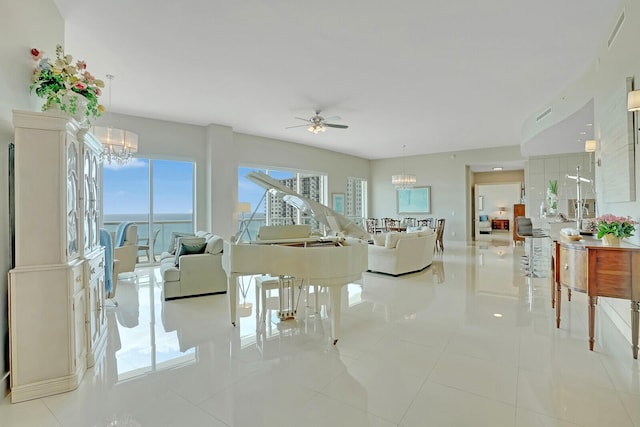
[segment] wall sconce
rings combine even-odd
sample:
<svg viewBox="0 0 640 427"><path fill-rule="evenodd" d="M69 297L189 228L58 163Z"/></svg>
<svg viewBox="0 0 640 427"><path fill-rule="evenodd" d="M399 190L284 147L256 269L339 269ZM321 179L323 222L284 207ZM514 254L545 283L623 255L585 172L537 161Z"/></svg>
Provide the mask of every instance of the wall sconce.
<svg viewBox="0 0 640 427"><path fill-rule="evenodd" d="M628 111L633 113L639 111L640 111L640 90L636 90L628 93ZM634 126L635 128L638 124L637 120L634 116Z"/></svg>
<svg viewBox="0 0 640 427"><path fill-rule="evenodd" d="M593 153L596 151L597 147L597 141L595 140L586 140L585 143L585 152L589 153ZM591 158L594 154L590 154L589 170L591 171ZM596 162L597 165L600 166L600 160L599 158Z"/></svg>
<svg viewBox="0 0 640 427"><path fill-rule="evenodd" d="M640 111L640 90L636 90L628 93L628 111L631 112Z"/></svg>

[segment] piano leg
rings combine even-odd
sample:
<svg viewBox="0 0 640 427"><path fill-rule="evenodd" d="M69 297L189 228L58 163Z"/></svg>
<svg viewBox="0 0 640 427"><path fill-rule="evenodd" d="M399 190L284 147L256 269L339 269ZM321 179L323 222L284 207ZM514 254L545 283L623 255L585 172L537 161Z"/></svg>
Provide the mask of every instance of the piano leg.
<svg viewBox="0 0 640 427"><path fill-rule="evenodd" d="M331 337L333 340L333 345L336 345L338 341L340 328L341 300L341 294L342 286L329 286L329 292L331 307L330 319L331 325Z"/></svg>
<svg viewBox="0 0 640 427"><path fill-rule="evenodd" d="M235 327L237 320L237 305L238 291L237 293L238 285L237 281L238 275L236 274L230 274L228 277L228 287L229 303L231 324Z"/></svg>

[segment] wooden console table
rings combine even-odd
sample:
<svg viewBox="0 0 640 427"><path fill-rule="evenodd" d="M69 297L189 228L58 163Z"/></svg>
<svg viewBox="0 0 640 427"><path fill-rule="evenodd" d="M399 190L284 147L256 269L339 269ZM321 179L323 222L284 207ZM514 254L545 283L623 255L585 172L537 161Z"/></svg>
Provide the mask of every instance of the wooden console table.
<svg viewBox="0 0 640 427"><path fill-rule="evenodd" d="M492 230L509 230L509 219L492 219L491 222Z"/></svg>
<svg viewBox="0 0 640 427"><path fill-rule="evenodd" d="M638 343L640 296L640 247L624 243L619 246L603 246L600 240L589 238L576 242L565 241L561 238L555 242L555 252L554 279L556 287L556 326L560 328L561 298L561 292L562 286L566 286L569 291L573 290L586 293L589 301L588 312L589 348L593 352L594 342L595 307L598 296L626 299L631 301L632 350L635 360L638 356Z"/></svg>

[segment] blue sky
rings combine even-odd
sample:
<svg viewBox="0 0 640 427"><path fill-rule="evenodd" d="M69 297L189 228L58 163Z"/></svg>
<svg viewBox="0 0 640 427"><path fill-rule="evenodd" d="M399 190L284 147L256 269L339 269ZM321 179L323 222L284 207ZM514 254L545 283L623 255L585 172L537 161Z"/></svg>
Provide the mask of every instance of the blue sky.
<svg viewBox="0 0 640 427"><path fill-rule="evenodd" d="M145 214L149 212L149 159L135 159L123 166L104 164L104 174L103 203L105 215L114 214ZM193 210L193 184L194 166L192 162L153 160L154 186L154 213L158 214L175 213L184 213L191 214Z"/></svg>
<svg viewBox="0 0 640 427"><path fill-rule="evenodd" d="M265 169L261 169L240 167L238 170L238 202L249 202L251 205L251 210L254 211L261 199L265 191L263 188L246 179L246 175L250 172L258 170L265 173ZM270 170L268 174L276 179L282 179L294 177L294 172L278 171L274 171ZM261 206L257 213L263 213L265 208L261 205Z"/></svg>
<svg viewBox="0 0 640 427"><path fill-rule="evenodd" d="M149 210L148 202L149 198L149 159L135 158L124 166L104 164L104 215L119 214L147 214ZM175 213L184 213L191 214L193 209L193 187L194 165L190 162L159 160L153 160L154 184L154 213L158 214ZM238 202L250 202L252 212L256 208L263 195L265 190L247 179L246 176L249 172L260 169L240 167L238 171ZM294 176L294 172L280 171L269 171L270 176L279 179L290 178ZM257 212L263 212L265 208L261 207Z"/></svg>

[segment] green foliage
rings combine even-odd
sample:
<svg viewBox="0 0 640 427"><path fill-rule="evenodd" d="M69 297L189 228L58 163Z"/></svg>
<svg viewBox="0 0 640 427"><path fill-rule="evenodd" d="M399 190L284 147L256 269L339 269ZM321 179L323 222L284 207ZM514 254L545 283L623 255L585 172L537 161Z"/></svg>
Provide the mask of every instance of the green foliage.
<svg viewBox="0 0 640 427"><path fill-rule="evenodd" d="M32 77L31 91L46 101L42 108L43 112L55 105L59 106L60 110L75 116L80 113L90 118L98 118L104 110L103 106L99 104L98 99L105 84L100 80L95 78L87 71L85 61L78 61L73 65L73 56L64 54L62 47L59 44L56 48L56 60L52 61L43 57L43 53L37 49L31 49L31 55L36 64ZM87 99L86 111L78 111L79 106L76 97L67 95L71 93L78 94Z"/></svg>
<svg viewBox="0 0 640 427"><path fill-rule="evenodd" d="M629 217L620 217L609 214L596 218L598 234L597 237L601 238L606 234L611 234L620 238L629 237L633 236L635 229L636 222Z"/></svg>

